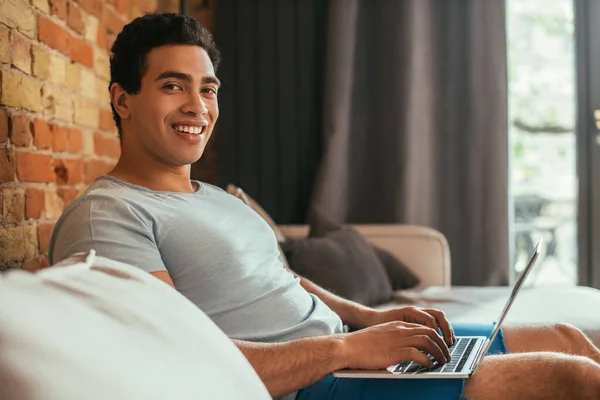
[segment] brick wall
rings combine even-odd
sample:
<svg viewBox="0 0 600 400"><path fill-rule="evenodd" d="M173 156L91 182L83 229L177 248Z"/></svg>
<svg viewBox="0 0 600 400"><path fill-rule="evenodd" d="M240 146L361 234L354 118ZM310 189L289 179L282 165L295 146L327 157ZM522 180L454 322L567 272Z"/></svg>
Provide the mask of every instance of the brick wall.
<svg viewBox="0 0 600 400"><path fill-rule="evenodd" d="M146 11L157 9L176 11L178 1L164 0L0 0L0 269L19 267L29 270L35 270L47 265L47 251L52 230L56 221L64 209L99 175L108 171L118 159L120 149L110 111L108 90L109 74L109 49L115 36L126 22Z"/></svg>

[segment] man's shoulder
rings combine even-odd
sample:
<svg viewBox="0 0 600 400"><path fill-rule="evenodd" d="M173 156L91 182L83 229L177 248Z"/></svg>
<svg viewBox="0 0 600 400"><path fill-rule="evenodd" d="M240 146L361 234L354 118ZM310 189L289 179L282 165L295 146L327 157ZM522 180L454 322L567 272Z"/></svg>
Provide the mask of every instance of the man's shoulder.
<svg viewBox="0 0 600 400"><path fill-rule="evenodd" d="M138 200L135 192L118 186L109 186L100 181L96 181L78 198L65 210L64 214L65 214L72 210L85 205L87 207L91 205L100 206L117 207L126 204L134 204L140 200Z"/></svg>
<svg viewBox="0 0 600 400"><path fill-rule="evenodd" d="M56 242L66 241L71 244L80 239L86 241L86 237L109 228L115 235L118 224L146 232L151 231L153 224L151 213L144 204L143 200L139 194L132 190L104 180L96 180L84 193L65 209L56 224L52 234L49 253L51 260Z"/></svg>
<svg viewBox="0 0 600 400"><path fill-rule="evenodd" d="M96 181L78 198L70 205L66 208L57 222L57 227L61 225L66 221L74 218L82 222L91 223L92 213L99 212L109 217L120 218L126 217L126 214L134 214L139 218L146 219L148 214L145 210L143 199L134 191L127 188L101 181Z"/></svg>

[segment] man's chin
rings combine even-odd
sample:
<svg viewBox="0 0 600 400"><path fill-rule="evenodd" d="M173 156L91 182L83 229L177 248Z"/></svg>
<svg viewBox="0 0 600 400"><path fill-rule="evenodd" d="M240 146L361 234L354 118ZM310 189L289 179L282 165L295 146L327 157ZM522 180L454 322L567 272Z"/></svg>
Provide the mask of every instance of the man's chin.
<svg viewBox="0 0 600 400"><path fill-rule="evenodd" d="M203 151L202 153L193 155L179 155L179 157L174 158L173 163L174 165L181 166L190 166L190 165L195 163L201 159L203 154Z"/></svg>

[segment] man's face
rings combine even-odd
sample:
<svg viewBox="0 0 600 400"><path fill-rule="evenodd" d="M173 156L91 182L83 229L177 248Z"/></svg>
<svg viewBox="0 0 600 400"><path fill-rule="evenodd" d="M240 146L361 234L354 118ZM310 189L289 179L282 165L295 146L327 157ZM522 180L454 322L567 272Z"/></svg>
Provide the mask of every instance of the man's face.
<svg viewBox="0 0 600 400"><path fill-rule="evenodd" d="M182 166L192 164L200 158L211 135L219 115L217 96L219 85L211 60L205 50L198 46L180 45L170 45L153 49L147 54L146 61L147 70L142 78L140 92L129 96L128 105L130 113L127 123L128 128L124 135L124 140L135 146L139 146L155 160L171 166Z"/></svg>

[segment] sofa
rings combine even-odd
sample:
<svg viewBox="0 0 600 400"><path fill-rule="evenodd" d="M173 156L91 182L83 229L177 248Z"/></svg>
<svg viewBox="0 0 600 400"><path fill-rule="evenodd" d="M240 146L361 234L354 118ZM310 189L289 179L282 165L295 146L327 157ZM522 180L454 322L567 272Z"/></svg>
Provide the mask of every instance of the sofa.
<svg viewBox="0 0 600 400"><path fill-rule="evenodd" d="M271 400L263 383L233 342L199 309L174 289L138 268L101 257L91 253L74 255L50 268L32 274L22 270L13 270L0 274L0 391L0 400L105 400L109 399L150 400L176 399L180 400L215 399L233 400L244 399Z"/></svg>
<svg viewBox="0 0 600 400"><path fill-rule="evenodd" d="M451 254L446 238L440 232L426 227L396 224L398 225L353 225L369 242L390 252L400 260L420 278L420 285L414 289L395 291L394 300L377 306L382 309L409 304L440 309L444 311L451 321L489 323L497 320L510 292L511 287L475 287L451 285ZM550 287L528 287L526 282L505 320L505 325L569 323L581 329L599 347L600 345L600 290L580 286ZM307 236L310 227L304 225L278 225L279 230L288 239L299 239Z"/></svg>
<svg viewBox="0 0 600 400"><path fill-rule="evenodd" d="M175 290L137 268L90 253L74 255L50 268L32 274L18 269L0 275L0 355L0 398L7 400L107 399L111 398L142 399L269 399L268 392L248 362L221 330L200 310ZM507 296L508 289L504 287L451 287L450 282L450 252L444 235L429 228L399 225L353 226L372 243L391 252L407 264L422 279L418 288L395 292L395 300L378 306L382 308L408 304L426 305L444 310L452 321L495 321ZM596 344L600 343L600 320L594 310L600 305L600 293L594 289L575 287L571 288L525 288L508 316L508 324L536 322L568 322L584 330ZM309 232L307 226L280 226L287 238L301 238Z"/></svg>

